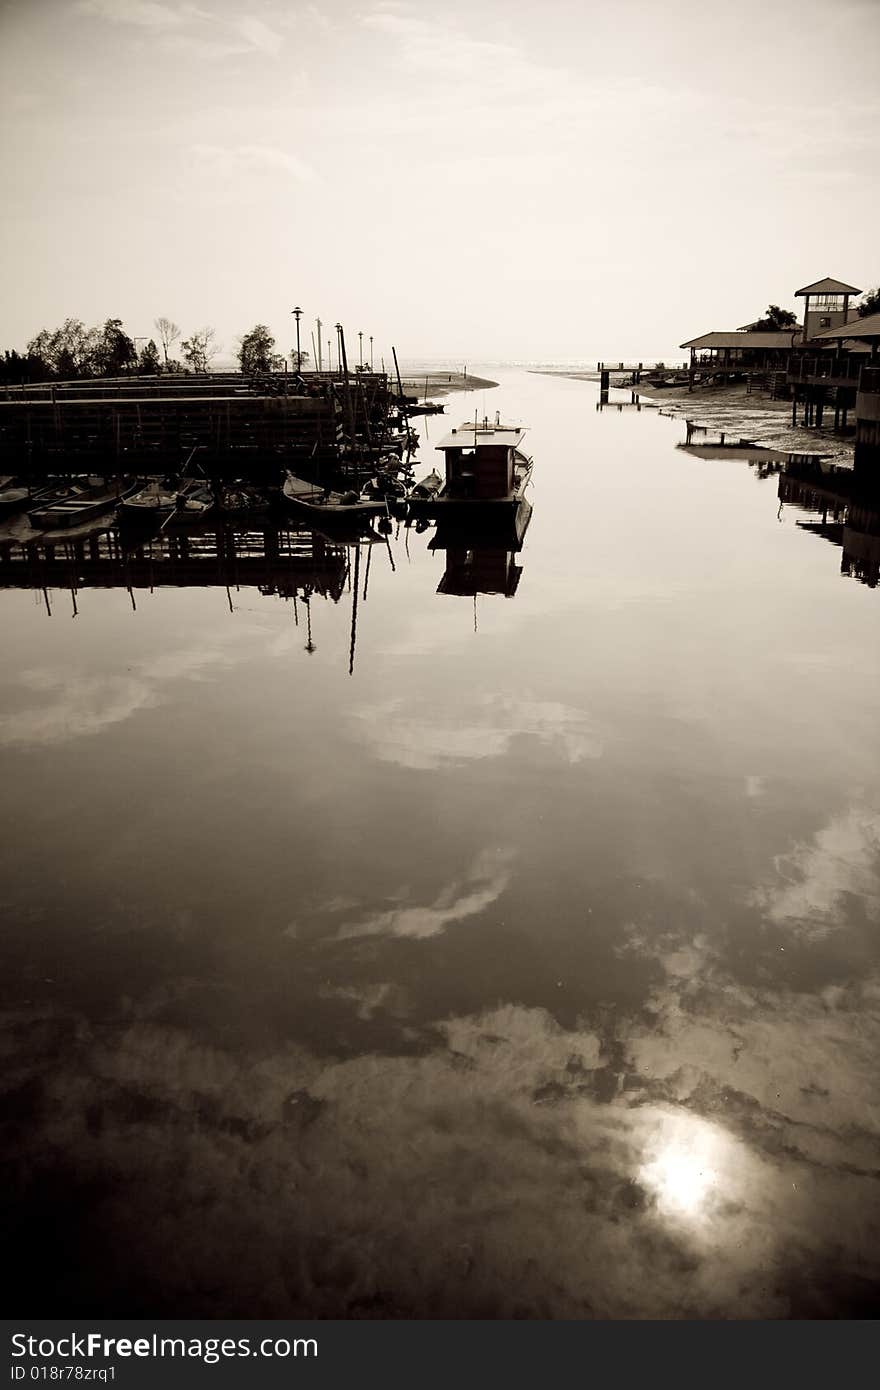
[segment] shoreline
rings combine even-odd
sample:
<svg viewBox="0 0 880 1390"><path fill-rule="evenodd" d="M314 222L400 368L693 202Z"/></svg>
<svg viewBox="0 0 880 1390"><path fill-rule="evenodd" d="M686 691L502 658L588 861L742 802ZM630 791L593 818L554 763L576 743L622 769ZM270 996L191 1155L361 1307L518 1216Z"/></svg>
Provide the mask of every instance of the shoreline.
<svg viewBox="0 0 880 1390"><path fill-rule="evenodd" d="M401 372L401 380L404 394L416 396L419 401L427 398L442 397L453 393L496 388L499 383L495 381L457 372L442 371L410 372Z"/></svg>
<svg viewBox="0 0 880 1390"><path fill-rule="evenodd" d="M827 430L791 425L791 401L773 399L760 393L748 392L745 383L704 389L697 386L692 393L685 388L659 389L648 385L612 387L609 402L614 405L615 393L633 394L644 402L656 405L664 415L685 420L702 429L740 435L744 441L780 450L801 453L820 454L837 462L851 463L854 453L854 436L838 436ZM549 371L545 369L537 373L599 384L598 372L571 372Z"/></svg>

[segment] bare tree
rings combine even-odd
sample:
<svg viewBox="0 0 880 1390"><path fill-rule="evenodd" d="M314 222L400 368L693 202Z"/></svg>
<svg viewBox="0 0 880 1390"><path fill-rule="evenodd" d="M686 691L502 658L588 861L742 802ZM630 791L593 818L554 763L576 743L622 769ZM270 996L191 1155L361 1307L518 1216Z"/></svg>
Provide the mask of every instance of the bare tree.
<svg viewBox="0 0 880 1390"><path fill-rule="evenodd" d="M169 350L180 337L180 329L178 325L166 317L159 317L154 322L158 332L163 351L166 371L169 366Z"/></svg>
<svg viewBox="0 0 880 1390"><path fill-rule="evenodd" d="M206 373L209 369L210 363L219 351L219 345L214 344L215 332L214 327L206 327L192 333L190 338L181 342L181 350L185 359L193 371L199 373Z"/></svg>

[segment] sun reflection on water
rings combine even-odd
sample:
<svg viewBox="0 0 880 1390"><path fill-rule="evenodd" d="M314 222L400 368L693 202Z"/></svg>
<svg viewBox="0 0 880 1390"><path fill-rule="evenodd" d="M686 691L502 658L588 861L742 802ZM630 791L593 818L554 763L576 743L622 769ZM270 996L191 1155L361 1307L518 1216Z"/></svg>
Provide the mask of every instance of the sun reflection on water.
<svg viewBox="0 0 880 1390"><path fill-rule="evenodd" d="M735 1143L718 1127L691 1115L664 1115L649 1156L639 1169L639 1181L654 1195L658 1208L666 1214L694 1219L704 1216L732 1175Z"/></svg>

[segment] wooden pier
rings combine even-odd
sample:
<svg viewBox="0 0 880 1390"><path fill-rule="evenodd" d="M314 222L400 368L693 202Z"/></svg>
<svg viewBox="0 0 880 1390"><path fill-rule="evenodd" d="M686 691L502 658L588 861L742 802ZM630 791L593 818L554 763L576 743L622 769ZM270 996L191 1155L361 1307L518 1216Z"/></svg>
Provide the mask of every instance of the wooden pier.
<svg viewBox="0 0 880 1390"><path fill-rule="evenodd" d="M340 464L379 452L396 416L396 407L386 374L361 372L350 374L309 373L301 377L279 373L247 378L238 373L83 380L4 388L0 397L0 471L17 474L82 471L189 472L258 478L304 463Z"/></svg>
<svg viewBox="0 0 880 1390"><path fill-rule="evenodd" d="M600 390L607 391L612 384L612 377L617 379L613 384L633 387L641 384L642 378L682 379L688 381L689 369L687 364L643 363L627 363L623 362L613 363L601 361L596 364L600 380Z"/></svg>

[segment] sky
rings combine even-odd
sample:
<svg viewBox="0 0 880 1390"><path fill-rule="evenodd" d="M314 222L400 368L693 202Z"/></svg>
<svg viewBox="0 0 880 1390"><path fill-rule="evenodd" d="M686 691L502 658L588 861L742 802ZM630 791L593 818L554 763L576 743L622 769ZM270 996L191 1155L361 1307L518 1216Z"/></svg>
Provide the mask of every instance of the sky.
<svg viewBox="0 0 880 1390"><path fill-rule="evenodd" d="M90 324L119 316L132 336L152 336L158 315L174 318L184 332L213 325L224 361L255 322L268 324L283 352L294 342L292 307L302 305L306 349L317 317L345 325L349 356L373 334L376 365L395 343L402 357L485 361L683 358L676 345L701 332L742 326L772 302L796 309L793 290L829 274L867 290L880 283L880 189L876 136L880 121L880 0L665 0L473 0L445 5L389 0L249 0L0 0L0 161L4 194L0 233L0 347L21 347L38 331L74 316Z"/></svg>

